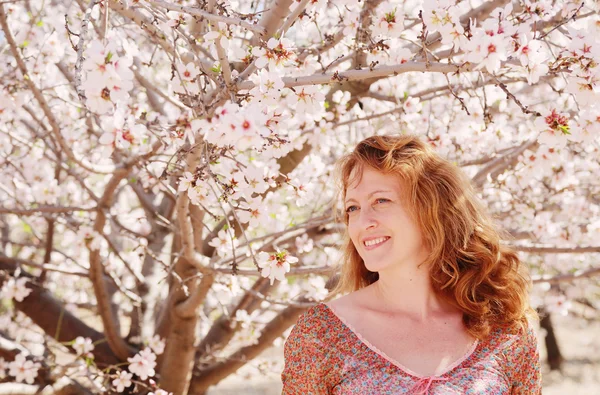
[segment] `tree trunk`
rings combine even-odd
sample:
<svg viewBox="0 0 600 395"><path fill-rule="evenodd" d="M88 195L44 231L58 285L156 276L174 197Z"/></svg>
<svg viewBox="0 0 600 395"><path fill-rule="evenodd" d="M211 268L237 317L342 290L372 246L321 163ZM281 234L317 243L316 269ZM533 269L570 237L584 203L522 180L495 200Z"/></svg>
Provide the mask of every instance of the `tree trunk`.
<svg viewBox="0 0 600 395"><path fill-rule="evenodd" d="M551 370L561 370L562 366L563 358L555 335L553 326L550 315L546 310L541 310L540 316L541 316L540 326L546 330L545 343L547 351L547 361L549 365Z"/></svg>

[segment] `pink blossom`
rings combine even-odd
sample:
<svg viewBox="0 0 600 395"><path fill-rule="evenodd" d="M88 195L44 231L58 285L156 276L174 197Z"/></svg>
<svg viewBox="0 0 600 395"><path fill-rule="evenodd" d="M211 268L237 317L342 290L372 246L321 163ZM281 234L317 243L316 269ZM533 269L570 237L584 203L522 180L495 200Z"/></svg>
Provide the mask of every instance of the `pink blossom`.
<svg viewBox="0 0 600 395"><path fill-rule="evenodd" d="M222 22L218 22L217 28L211 26L212 30L204 35L204 39L208 41L218 41L223 49L227 50L229 45L229 39L231 39L231 34L229 31L227 24Z"/></svg>
<svg viewBox="0 0 600 395"><path fill-rule="evenodd" d="M195 94L199 93L199 89L198 85L195 80L200 72L199 68L193 63L189 62L187 65L177 64L177 72L175 73L175 77L172 83L173 91L177 93L184 94Z"/></svg>
<svg viewBox="0 0 600 395"><path fill-rule="evenodd" d="M288 64L295 56L292 50L294 44L292 41L285 38L277 39L271 37L267 43L267 48L253 48L252 55L257 57L255 64L257 68L262 68L268 65L271 70L282 67Z"/></svg>
<svg viewBox="0 0 600 395"><path fill-rule="evenodd" d="M545 144L551 147L560 148L564 147L566 145L570 132L569 117L565 114L560 113L557 109L553 108L542 112L542 116L537 118L534 123L537 129L541 131L540 135L538 136L538 140L541 144Z"/></svg>
<svg viewBox="0 0 600 395"><path fill-rule="evenodd" d="M191 187L195 177L194 176L191 172L186 171L183 176L179 178L178 192L184 192L188 190Z"/></svg>
<svg viewBox="0 0 600 395"><path fill-rule="evenodd" d="M165 348L165 340L163 339L158 335L155 335L147 341L149 346L156 355L159 355L163 353Z"/></svg>
<svg viewBox="0 0 600 395"><path fill-rule="evenodd" d="M74 348L77 353L77 355L88 356L93 356L89 353L94 350L94 346L91 339L78 336L75 340L72 347Z"/></svg>
<svg viewBox="0 0 600 395"><path fill-rule="evenodd" d="M115 387L117 392L123 392L125 388L129 387L132 383L131 379L133 375L132 374L125 371L120 371L117 378L116 378L112 381L112 385Z"/></svg>
<svg viewBox="0 0 600 395"><path fill-rule="evenodd" d="M378 35L378 34L390 37L398 37L404 29L403 23L404 21L403 11L398 9L397 5L392 4L385 2L377 9L373 28L372 30L374 35Z"/></svg>
<svg viewBox="0 0 600 395"><path fill-rule="evenodd" d="M254 198L240 204L240 208L236 212L239 219L242 223L248 223L252 227L256 227L267 222L269 218L269 214L261 199L259 198Z"/></svg>
<svg viewBox="0 0 600 395"><path fill-rule="evenodd" d="M324 94L319 91L318 87L311 85L306 86L296 87L287 97L287 102L290 107L301 113L313 113L322 108L325 98Z"/></svg>
<svg viewBox="0 0 600 395"><path fill-rule="evenodd" d="M290 272L290 264L298 262L298 258L292 256L287 253L287 251L277 251L270 254L263 251L257 255L257 263L261 270L261 276L270 279L271 286L275 279L281 281L285 281L285 273Z"/></svg>
<svg viewBox="0 0 600 395"><path fill-rule="evenodd" d="M149 377L155 376L156 356L151 349L147 347L138 353L133 357L128 358L128 362L130 363L128 368L130 372L137 375L141 380L145 380Z"/></svg>
<svg viewBox="0 0 600 395"><path fill-rule="evenodd" d="M25 355L22 353L16 356L14 360L8 364L9 370L9 375L15 377L16 381L20 383L25 382L29 384L33 384L35 379L38 375L38 371L41 367L40 363L27 360Z"/></svg>

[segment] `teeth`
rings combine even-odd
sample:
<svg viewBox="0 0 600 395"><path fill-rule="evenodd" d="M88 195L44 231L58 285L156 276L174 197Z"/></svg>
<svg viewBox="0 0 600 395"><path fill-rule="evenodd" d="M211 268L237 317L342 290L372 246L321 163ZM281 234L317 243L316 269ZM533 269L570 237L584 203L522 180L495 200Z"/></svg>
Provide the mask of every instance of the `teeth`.
<svg viewBox="0 0 600 395"><path fill-rule="evenodd" d="M375 245L381 243L389 238L385 237L382 237L380 238L379 238L371 240L364 242L365 246L370 246Z"/></svg>

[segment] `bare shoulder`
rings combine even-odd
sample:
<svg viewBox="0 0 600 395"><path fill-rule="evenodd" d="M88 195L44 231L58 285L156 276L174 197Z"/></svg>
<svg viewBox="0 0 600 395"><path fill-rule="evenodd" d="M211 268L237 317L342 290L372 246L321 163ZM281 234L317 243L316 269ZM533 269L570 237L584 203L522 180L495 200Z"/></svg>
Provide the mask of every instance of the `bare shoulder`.
<svg viewBox="0 0 600 395"><path fill-rule="evenodd" d="M370 293L367 289L368 287L350 293L325 303L330 308L341 316L351 319L363 313L368 309L370 297Z"/></svg>

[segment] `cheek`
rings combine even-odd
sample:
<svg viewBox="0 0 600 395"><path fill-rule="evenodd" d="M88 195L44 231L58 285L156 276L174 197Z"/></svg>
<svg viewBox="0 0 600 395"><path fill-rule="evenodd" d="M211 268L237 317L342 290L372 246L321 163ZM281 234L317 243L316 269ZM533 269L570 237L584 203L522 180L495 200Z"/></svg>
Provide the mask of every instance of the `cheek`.
<svg viewBox="0 0 600 395"><path fill-rule="evenodd" d="M411 221L406 223L404 231L406 238L410 240L414 243L420 245L422 242L422 234L417 224L415 223L411 220Z"/></svg>
<svg viewBox="0 0 600 395"><path fill-rule="evenodd" d="M355 243L357 236L355 226L352 225L352 221L350 220L347 226L347 231L350 238L353 243Z"/></svg>
<svg viewBox="0 0 600 395"><path fill-rule="evenodd" d="M360 229L352 222L354 221L350 220L347 226L347 231L351 241L355 247L355 248L359 249Z"/></svg>

